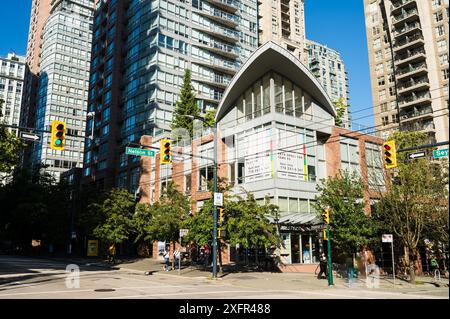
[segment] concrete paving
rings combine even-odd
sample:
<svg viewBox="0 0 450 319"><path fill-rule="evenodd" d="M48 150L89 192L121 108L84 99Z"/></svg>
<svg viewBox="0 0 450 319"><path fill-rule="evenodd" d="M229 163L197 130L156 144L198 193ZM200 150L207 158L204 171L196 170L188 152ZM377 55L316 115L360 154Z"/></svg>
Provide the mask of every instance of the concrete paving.
<svg viewBox="0 0 450 319"><path fill-rule="evenodd" d="M440 287L426 283L414 287L404 282L400 283L395 287L387 281L382 281L379 288L368 289L364 281L360 280L349 285L344 279L336 278L334 287L328 287L327 280L318 280L311 274L255 272L226 274L217 280L211 280L209 272L186 267L182 269L179 274L177 270L168 272L163 271L163 262L150 259L144 259L122 262L112 267L100 260L93 261L84 259L54 260L7 256L0 256L0 298L11 299L32 299L36 298L53 299L98 299L138 299L142 298L199 299L316 299L449 299L448 282L441 283ZM66 272L67 264L76 264L80 267L78 287L72 273Z"/></svg>

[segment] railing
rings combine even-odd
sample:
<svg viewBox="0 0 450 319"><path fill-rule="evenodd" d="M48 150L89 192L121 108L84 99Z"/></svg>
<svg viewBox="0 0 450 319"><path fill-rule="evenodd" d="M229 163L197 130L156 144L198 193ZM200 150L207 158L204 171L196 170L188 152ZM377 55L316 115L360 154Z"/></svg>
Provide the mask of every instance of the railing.
<svg viewBox="0 0 450 319"><path fill-rule="evenodd" d="M399 61L407 59L420 54L426 54L424 48L419 48L403 54L396 55L395 60L395 61Z"/></svg>
<svg viewBox="0 0 450 319"><path fill-rule="evenodd" d="M405 89L410 87L424 83L429 83L429 81L427 77L424 77L416 81L411 79L410 81L406 82L399 86L399 90Z"/></svg>
<svg viewBox="0 0 450 319"><path fill-rule="evenodd" d="M402 105L417 101L424 99L431 98L431 96L429 92L426 92L422 94L413 94L407 97L399 99L399 104Z"/></svg>
<svg viewBox="0 0 450 319"><path fill-rule="evenodd" d="M209 42L199 42L202 44L209 47L230 53L232 54L239 55L240 53L239 49L237 47L226 44L213 40L209 40Z"/></svg>
<svg viewBox="0 0 450 319"><path fill-rule="evenodd" d="M426 69L427 67L426 63L422 63L416 66L412 67L411 67L400 69L397 70L397 75L401 76L401 75L405 74L418 70L422 69Z"/></svg>
<svg viewBox="0 0 450 319"><path fill-rule="evenodd" d="M200 10L211 15L215 16L233 23L237 25L238 23L239 25L239 17L235 15L231 14L215 8L210 8L208 9L204 7Z"/></svg>
<svg viewBox="0 0 450 319"><path fill-rule="evenodd" d="M407 18L415 14L418 14L418 10L416 9L412 9L414 10L407 11L402 14L398 16L394 17L394 23L398 22Z"/></svg>
<svg viewBox="0 0 450 319"><path fill-rule="evenodd" d="M408 119L412 118L417 117L428 114L432 114L433 112L432 108L430 107L426 107L428 108L425 108L420 111L409 112L401 115L400 118L402 120Z"/></svg>
<svg viewBox="0 0 450 319"><path fill-rule="evenodd" d="M395 35L397 36L401 34L405 33L411 30L416 28L420 28L421 26L419 22L415 22L415 23L408 25L400 29L395 31Z"/></svg>
<svg viewBox="0 0 450 319"><path fill-rule="evenodd" d="M405 4L415 1L416 0L400 0L402 1L398 1L394 3L393 2L393 7L396 9Z"/></svg>
<svg viewBox="0 0 450 319"><path fill-rule="evenodd" d="M395 48L401 47L407 44L415 41L419 39L424 39L423 35L421 33L417 33L412 36L408 37L407 35L406 38L404 40L396 42L396 44L394 45L394 49Z"/></svg>
<svg viewBox="0 0 450 319"><path fill-rule="evenodd" d="M198 25L209 30L210 31L221 34L233 39L239 40L239 32L220 26L219 26L215 24L208 26L200 24Z"/></svg>

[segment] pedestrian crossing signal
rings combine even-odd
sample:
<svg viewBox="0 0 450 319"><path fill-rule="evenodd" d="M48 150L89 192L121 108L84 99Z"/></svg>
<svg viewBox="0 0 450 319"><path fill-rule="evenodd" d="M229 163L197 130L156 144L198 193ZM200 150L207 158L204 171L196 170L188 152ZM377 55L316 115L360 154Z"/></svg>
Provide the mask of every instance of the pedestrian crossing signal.
<svg viewBox="0 0 450 319"><path fill-rule="evenodd" d="M52 121L51 130L51 140L50 145L51 149L58 150L64 150L65 142L66 127L66 123L61 121Z"/></svg>

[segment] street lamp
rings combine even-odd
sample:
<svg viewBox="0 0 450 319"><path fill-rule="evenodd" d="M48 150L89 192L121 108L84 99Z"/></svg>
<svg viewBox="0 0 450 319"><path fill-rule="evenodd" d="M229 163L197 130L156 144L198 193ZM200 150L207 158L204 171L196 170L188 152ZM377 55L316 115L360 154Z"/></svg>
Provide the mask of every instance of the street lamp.
<svg viewBox="0 0 450 319"><path fill-rule="evenodd" d="M213 200L213 224L214 222L213 229L213 278L217 278L217 207ZM217 166L217 156L218 158L217 151L218 147L217 146L218 142L217 131L217 122L214 122L214 160L213 158L214 166L214 191L213 198L215 193L217 193L218 189ZM206 120L202 117L190 115L183 115L192 119L197 119L201 121L206 124Z"/></svg>

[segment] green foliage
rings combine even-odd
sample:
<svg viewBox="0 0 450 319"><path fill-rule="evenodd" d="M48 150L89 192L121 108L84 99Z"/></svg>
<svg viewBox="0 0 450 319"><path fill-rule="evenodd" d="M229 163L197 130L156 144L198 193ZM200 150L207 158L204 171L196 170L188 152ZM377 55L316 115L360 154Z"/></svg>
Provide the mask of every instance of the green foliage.
<svg viewBox="0 0 450 319"><path fill-rule="evenodd" d="M221 240L232 245L240 244L243 248L265 247L269 247L277 243L276 229L274 225L270 223L268 217L273 216L277 209L277 206L266 204L262 206L258 204L252 193L247 193L245 198L240 196L224 196L224 221L220 228L226 231L226 238ZM213 227L213 202L211 198L210 200L204 202L200 211L188 219L184 226L189 229L189 233L186 239L194 242L199 245L211 244ZM222 191L229 188L224 181L221 184Z"/></svg>
<svg viewBox="0 0 450 319"><path fill-rule="evenodd" d="M337 115L336 118L335 122L337 126L342 127L344 126L343 119L344 115L345 115L348 108L348 106L346 103L345 99L341 97L336 101L334 103L336 110Z"/></svg>
<svg viewBox="0 0 450 319"><path fill-rule="evenodd" d="M44 243L63 244L67 243L70 222L69 215L69 198L70 186L63 182L57 183L53 177L47 173L42 173L39 167L32 171L26 170L18 170L15 174L13 181L0 187L0 201L2 205L0 212L0 238L17 243L23 247L29 247L31 243L31 239L39 239L44 241Z"/></svg>
<svg viewBox="0 0 450 319"><path fill-rule="evenodd" d="M200 113L199 108L196 102L194 90L191 83L191 71L186 68L183 80L183 84L180 91L179 99L176 103L176 105L173 116L172 125L171 124L172 129L180 128L184 128L189 132L190 136L193 136L193 119L189 118L183 115L199 116Z"/></svg>
<svg viewBox="0 0 450 319"><path fill-rule="evenodd" d="M448 166L437 161L430 161L426 158L408 160L405 153L398 153L398 167L393 173L393 181L386 192L382 193L382 197L377 207L377 211L381 218L387 226L401 241L406 250L406 257L409 261L411 282L414 282L414 262L418 245L421 240L434 233L438 237L448 241ZM427 135L420 132L398 132L389 138L396 140L397 149L413 147L429 143Z"/></svg>
<svg viewBox="0 0 450 319"><path fill-rule="evenodd" d="M19 157L20 151L24 148L25 144L23 144L20 138L16 137L14 133L12 133L5 127L0 124L0 172L5 173L11 173L13 167L17 165L19 161ZM3 100L0 100L0 111L2 108Z"/></svg>
<svg viewBox="0 0 450 319"><path fill-rule="evenodd" d="M205 115L204 117L205 121L205 125L208 127L214 127L215 125L215 118L216 110L208 110Z"/></svg>
<svg viewBox="0 0 450 319"><path fill-rule="evenodd" d="M128 239L133 231L133 220L132 222L135 206L135 201L134 196L124 189L113 189L100 201L89 205L88 209L91 214L100 216L98 217L102 222L94 229L93 234L104 242L111 243L120 243Z"/></svg>
<svg viewBox="0 0 450 319"><path fill-rule="evenodd" d="M137 236L136 241L143 239L147 240L176 241L179 239L179 230L190 211L190 203L187 197L176 189L176 185L172 182L170 182L165 190L163 191L159 201L152 205L138 205L134 221L135 228L137 231Z"/></svg>
<svg viewBox="0 0 450 319"><path fill-rule="evenodd" d="M375 221L364 213L365 202L363 198L364 196L364 185L359 176L354 173L350 174L346 171L340 171L338 175L330 177L317 186L318 195L316 197L315 207L321 220L323 211L327 206L329 208L331 231L332 249L336 251L343 257L348 256L357 251L361 248L372 244L376 241L377 225Z"/></svg>

